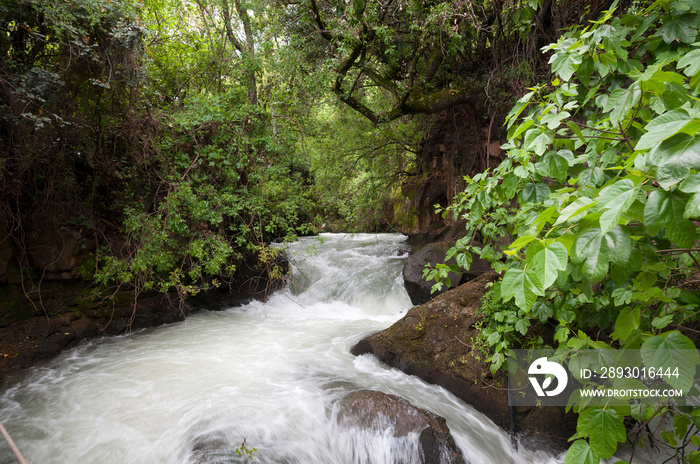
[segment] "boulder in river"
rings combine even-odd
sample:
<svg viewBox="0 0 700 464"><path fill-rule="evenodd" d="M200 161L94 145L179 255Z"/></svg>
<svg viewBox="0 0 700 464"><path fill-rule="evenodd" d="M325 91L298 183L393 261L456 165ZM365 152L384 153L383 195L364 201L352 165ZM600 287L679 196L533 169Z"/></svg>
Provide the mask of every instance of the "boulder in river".
<svg viewBox="0 0 700 464"><path fill-rule="evenodd" d="M410 375L414 375L428 382L442 386L508 431L511 425L505 388L506 380L504 375L492 375L483 353L472 345L472 340L479 335L475 324L480 318L476 312L486 291L486 285L497 279L497 273L489 272L452 290L439 295L427 303L410 309L403 318L387 329L365 338L352 348L352 353L356 355L371 353L384 363L397 368ZM576 416L572 413L566 414L563 407L518 408L515 412L516 423L520 431L529 431L530 436L548 437L555 446L565 442L575 432Z"/></svg>
<svg viewBox="0 0 700 464"><path fill-rule="evenodd" d="M426 303L436 294L431 293L433 281L428 282L421 276L427 265L433 268L438 264L457 265L456 259L445 260L447 251L455 245L457 239L463 236L466 230L464 222L461 221L450 226L430 227L410 236L408 242L414 251L406 260L403 271L404 285L413 304L418 305ZM484 259L474 256L469 270L462 270L457 273L449 273L450 285L443 286L442 292L455 288L491 270L490 264ZM481 245L476 240L473 245Z"/></svg>
<svg viewBox="0 0 700 464"><path fill-rule="evenodd" d="M343 398L337 418L340 425L347 428L364 430L379 434L389 432L393 437L400 438L407 437L411 434L416 435L423 456L422 463L427 464L465 464L465 460L456 445L444 418L424 409L418 408L403 398L375 391L363 390L350 393ZM396 464L407 464L411 462L410 457L397 453L393 455Z"/></svg>

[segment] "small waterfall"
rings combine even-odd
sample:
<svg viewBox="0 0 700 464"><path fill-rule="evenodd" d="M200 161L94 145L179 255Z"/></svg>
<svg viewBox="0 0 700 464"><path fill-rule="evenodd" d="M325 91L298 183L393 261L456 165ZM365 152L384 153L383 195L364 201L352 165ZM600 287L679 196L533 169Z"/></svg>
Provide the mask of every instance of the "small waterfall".
<svg viewBox="0 0 700 464"><path fill-rule="evenodd" d="M365 335L384 329L403 316L411 304L402 284L401 271L405 254L404 236L396 234L330 234L315 238L305 238L289 246L288 251L293 267L290 286L267 300L219 312L200 312L180 323L82 343L45 366L33 368L5 389L0 397L0 417L31 464L131 464L138 463L189 464L254 462L288 464L385 464L421 462L415 436L393 437L389 432L373 433L340 427L335 419L336 405L347 393L365 388L400 396L417 406L445 417L459 448L470 462L477 464L515 464L557 462L544 453L512 452L508 436L482 415L442 389L381 364L371 356L353 357L348 350ZM10 450L0 443L0 463L17 463ZM252 461L244 452L254 448Z"/></svg>

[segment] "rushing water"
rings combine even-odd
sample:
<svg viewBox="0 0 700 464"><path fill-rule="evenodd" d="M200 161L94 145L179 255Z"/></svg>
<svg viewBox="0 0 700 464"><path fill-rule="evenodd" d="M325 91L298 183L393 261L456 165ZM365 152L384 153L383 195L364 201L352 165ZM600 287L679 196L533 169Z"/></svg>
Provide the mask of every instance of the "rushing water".
<svg viewBox="0 0 700 464"><path fill-rule="evenodd" d="M414 454L403 462L417 462L415 445L398 443L387 435L372 436L340 428L335 422L335 405L344 394L358 389L373 389L402 396L414 404L444 416L466 458L474 464L515 464L555 462L543 453L512 452L509 437L485 417L444 390L385 366L369 355L353 357L348 350L365 335L385 328L402 316L411 304L402 284L401 271L405 255L402 235L323 235L321 240L306 238L290 246L289 253L294 265L290 288L271 297L266 303L255 302L223 312L200 312L179 323L122 336L93 340L65 353L49 365L29 370L23 378L7 388L0 399L0 418L31 464L238 463L235 449L241 445L258 450L253 455L261 463L322 464L373 462L379 464L396 462L397 454ZM17 463L8 446L0 442L0 463Z"/></svg>

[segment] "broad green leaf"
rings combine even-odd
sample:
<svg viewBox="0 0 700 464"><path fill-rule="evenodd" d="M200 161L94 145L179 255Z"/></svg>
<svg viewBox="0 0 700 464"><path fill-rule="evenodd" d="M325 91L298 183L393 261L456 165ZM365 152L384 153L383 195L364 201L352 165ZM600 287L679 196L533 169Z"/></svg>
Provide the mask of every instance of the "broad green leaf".
<svg viewBox="0 0 700 464"><path fill-rule="evenodd" d="M560 243L552 243L534 256L531 264L539 276L545 290L551 286L557 278L559 272L566 269L568 258L568 254L564 245Z"/></svg>
<svg viewBox="0 0 700 464"><path fill-rule="evenodd" d="M574 221L580 218L583 213L597 204L594 201L588 197L580 197L565 207L561 212L554 225L560 224L569 220Z"/></svg>
<svg viewBox="0 0 700 464"><path fill-rule="evenodd" d="M640 138L635 147L636 150L642 150L654 147L660 142L674 135L678 132L694 119L683 108L678 109L662 114L650 121L645 127L646 133Z"/></svg>
<svg viewBox="0 0 700 464"><path fill-rule="evenodd" d="M673 314L671 314L661 317L655 317L652 321L652 326L658 330L662 329L670 324L673 320L674 316Z"/></svg>
<svg viewBox="0 0 700 464"><path fill-rule="evenodd" d="M541 203L550 195L551 191L548 185L544 183L539 182L537 183L529 183L524 186L522 195L523 199L523 203Z"/></svg>
<svg viewBox="0 0 700 464"><path fill-rule="evenodd" d="M541 175L554 178L561 182L566 178L569 166L569 160L563 156L556 152L550 151L543 157L541 161L537 163L537 170Z"/></svg>
<svg viewBox="0 0 700 464"><path fill-rule="evenodd" d="M577 434L580 436L590 436L590 448L597 454L604 459L610 458L616 452L618 442L624 442L627 437L625 428L623 422L623 417L619 415L617 411L611 408L592 408L583 410L580 414L577 423Z"/></svg>
<svg viewBox="0 0 700 464"><path fill-rule="evenodd" d="M610 271L611 276L615 285L620 286L624 284L632 274L638 272L643 262L643 256L641 252L638 248L632 248L632 249L628 258L625 262L618 264L613 264Z"/></svg>
<svg viewBox="0 0 700 464"><path fill-rule="evenodd" d="M581 186L597 186L601 184L605 181L605 173L600 167L594 167L583 170L580 175L577 182Z"/></svg>
<svg viewBox="0 0 700 464"><path fill-rule="evenodd" d="M519 319L515 322L514 326L517 331L523 335L523 336L527 334L528 327L530 326L530 323L528 319Z"/></svg>
<svg viewBox="0 0 700 464"><path fill-rule="evenodd" d="M618 315L615 322L615 330L613 334L613 338L622 340L623 341L627 340L632 333L640 326L641 311L639 306L633 307L626 306Z"/></svg>
<svg viewBox="0 0 700 464"><path fill-rule="evenodd" d="M550 206L540 213L537 217L532 223L536 228L535 230L538 234L544 227L547 223L551 222L551 218L557 211L557 206Z"/></svg>
<svg viewBox="0 0 700 464"><path fill-rule="evenodd" d="M542 130L531 142L524 148L528 149L532 149L538 156L542 156L547 150L549 145L553 140L553 133L548 130ZM530 131L526 134L529 135L532 133L537 131Z"/></svg>
<svg viewBox="0 0 700 464"><path fill-rule="evenodd" d="M632 241L628 229L622 226L616 226L604 235L603 243L607 246L610 251L610 256L612 263L619 265L626 264L630 259L632 247Z"/></svg>
<svg viewBox="0 0 700 464"><path fill-rule="evenodd" d="M673 420L673 427L675 435L680 438L684 438L687 432L688 428L692 422L692 421L689 415L679 413L674 415Z"/></svg>
<svg viewBox="0 0 700 464"><path fill-rule="evenodd" d="M642 357L646 367L670 369L672 373L678 367L679 376L664 376L663 380L673 387L688 392L693 385L697 365L700 364L700 357L692 341L678 331L671 331L651 337L642 344Z"/></svg>
<svg viewBox="0 0 700 464"><path fill-rule="evenodd" d="M581 55L567 52L560 52L552 56L550 62L552 65L552 70L558 74L563 80L568 82L571 78L579 64L581 63L582 59Z"/></svg>
<svg viewBox="0 0 700 464"><path fill-rule="evenodd" d="M569 121L566 124L582 143L587 143L587 142L579 126L575 122Z"/></svg>
<svg viewBox="0 0 700 464"><path fill-rule="evenodd" d="M700 193L700 173L696 173L689 176L679 185L679 190L686 193Z"/></svg>
<svg viewBox="0 0 700 464"><path fill-rule="evenodd" d="M587 441L579 439L579 440L574 441L567 452L565 459L564 464L600 464L601 457L594 452L590 447Z"/></svg>
<svg viewBox="0 0 700 464"><path fill-rule="evenodd" d="M686 195L676 191L669 192L656 189L650 194L647 200L644 211L644 224L649 234L653 236L658 234L662 228L666 228L666 236L675 244L685 248L692 248L696 235L696 227L691 221L684 217L686 209L687 203Z"/></svg>
<svg viewBox="0 0 700 464"><path fill-rule="evenodd" d="M516 140L522 133L528 129L534 124L534 120L532 119L526 119L524 122L519 125L515 131L510 137L511 140Z"/></svg>
<svg viewBox="0 0 700 464"><path fill-rule="evenodd" d="M634 184L630 179L622 179L609 186L602 189L597 200L600 208L604 211L600 218L600 225L604 234L610 231L620 220L624 212L626 212L634 201L637 194L637 189Z"/></svg>
<svg viewBox="0 0 700 464"><path fill-rule="evenodd" d="M528 236L524 236L520 237L512 243L509 247L510 250L516 251L518 250L529 243L536 238L535 236L531 235L526 235Z"/></svg>
<svg viewBox="0 0 700 464"><path fill-rule="evenodd" d="M677 64L677 69L684 69L683 73L684 72L687 76L692 77L696 75L700 70L700 49L696 49L687 53L681 57Z"/></svg>
<svg viewBox="0 0 700 464"><path fill-rule="evenodd" d="M657 180L663 189L667 189L684 180L692 169L700 169L700 137L693 137L687 134L680 133L673 136L667 139L652 149L649 155L649 160L652 164L657 166Z"/></svg>
<svg viewBox="0 0 700 464"><path fill-rule="evenodd" d="M623 263L629 258L631 250L631 240L628 231L620 226L615 226L612 230L605 234L598 228L587 229L578 235L571 252L572 262L582 264L582 272L594 282L599 280L606 275L610 262Z"/></svg>
<svg viewBox="0 0 700 464"><path fill-rule="evenodd" d="M616 128L620 122L624 120L626 116L637 103L641 97L642 93L638 83L634 83L628 89L615 89L610 95L604 107L604 111L610 111L610 123Z"/></svg>
<svg viewBox="0 0 700 464"><path fill-rule="evenodd" d="M506 119L508 122L508 128L510 128L515 121L522 112L528 105L533 96L535 95L536 91L532 90L519 99L516 103L513 108L509 113Z"/></svg>
<svg viewBox="0 0 700 464"><path fill-rule="evenodd" d="M688 201L683 216L686 219L700 219L700 193L695 193Z"/></svg>
<svg viewBox="0 0 700 464"><path fill-rule="evenodd" d="M685 14L672 19L664 21L663 25L658 30L656 34L657 36L661 36L666 43L670 44L677 40L689 44L693 43L697 34L697 26L693 27L692 22L687 20Z"/></svg>
<svg viewBox="0 0 700 464"><path fill-rule="evenodd" d="M532 308L531 314L539 319L543 323L545 322L554 315L554 309L550 303L541 301L536 301Z"/></svg>
<svg viewBox="0 0 700 464"><path fill-rule="evenodd" d="M522 309L526 310L530 310L536 301L537 296L543 296L543 286L539 277L535 271L528 269L523 270L519 269L509 269L505 274L501 283L501 297L507 302L513 297L517 306Z"/></svg>

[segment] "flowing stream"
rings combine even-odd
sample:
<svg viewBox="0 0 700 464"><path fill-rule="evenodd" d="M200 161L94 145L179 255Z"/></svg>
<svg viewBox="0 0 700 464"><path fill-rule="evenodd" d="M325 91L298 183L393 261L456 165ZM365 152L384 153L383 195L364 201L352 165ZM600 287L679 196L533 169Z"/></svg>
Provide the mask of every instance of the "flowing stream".
<svg viewBox="0 0 700 464"><path fill-rule="evenodd" d="M512 452L509 437L485 417L443 389L385 366L369 355L354 357L348 350L364 336L386 328L401 317L411 305L402 283L401 271L406 254L402 234L328 234L318 239L306 237L288 248L294 266L289 288L272 296L266 303L257 302L223 311L197 313L180 323L82 343L45 366L32 368L3 391L0 400L0 418L31 464L248 463L234 451L244 443L247 449L255 448L255 462L301 464L364 463L369 455L373 464L397 463L400 453L414 453L402 462L419 462L414 448L397 446L387 435L358 439L357 432L339 427L335 419L337 401L350 391L368 388L402 396L415 405L444 416L462 453L473 464L515 464L556 462L544 453ZM5 443L0 443L0 463L18 462Z"/></svg>

